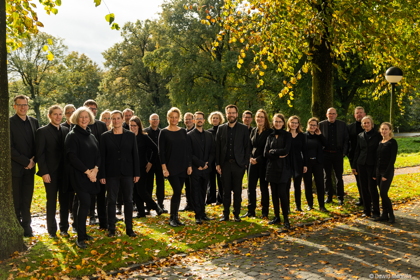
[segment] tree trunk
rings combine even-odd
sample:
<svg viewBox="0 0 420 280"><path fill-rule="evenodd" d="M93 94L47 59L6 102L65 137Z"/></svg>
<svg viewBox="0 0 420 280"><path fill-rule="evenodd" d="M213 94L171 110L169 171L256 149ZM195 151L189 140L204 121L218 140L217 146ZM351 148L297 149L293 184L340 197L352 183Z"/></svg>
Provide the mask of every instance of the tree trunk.
<svg viewBox="0 0 420 280"><path fill-rule="evenodd" d="M321 120L325 119L325 116L328 108L332 107L333 105L333 60L331 56L330 51L326 44L324 39L321 44L316 46L313 54L312 81L312 107L311 105L312 116L319 118Z"/></svg>
<svg viewBox="0 0 420 280"><path fill-rule="evenodd" d="M11 174L10 130L9 111L8 76L7 75L7 60L6 37L6 23L5 0L0 0L0 199L0 260L9 258L12 253L16 251L21 251L25 249L23 238L23 230L18 221L15 214L14 209L12 193Z"/></svg>

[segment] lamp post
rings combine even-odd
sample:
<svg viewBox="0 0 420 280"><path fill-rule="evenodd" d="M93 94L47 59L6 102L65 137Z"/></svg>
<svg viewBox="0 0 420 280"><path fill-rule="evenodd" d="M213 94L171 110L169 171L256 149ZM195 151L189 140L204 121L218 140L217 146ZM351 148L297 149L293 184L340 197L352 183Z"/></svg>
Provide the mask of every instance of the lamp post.
<svg viewBox="0 0 420 280"><path fill-rule="evenodd" d="M392 109L393 97L395 90L395 85L402 79L403 75L403 74L402 70L397 67L391 67L387 69L385 75L386 80L391 84L391 88L390 105L390 122L392 125Z"/></svg>

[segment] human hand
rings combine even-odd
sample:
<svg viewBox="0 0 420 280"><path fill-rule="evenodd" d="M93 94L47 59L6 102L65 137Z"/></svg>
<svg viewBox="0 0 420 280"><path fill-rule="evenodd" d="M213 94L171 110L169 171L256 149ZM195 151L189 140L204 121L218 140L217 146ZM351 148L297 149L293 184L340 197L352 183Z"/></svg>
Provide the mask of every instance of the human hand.
<svg viewBox="0 0 420 280"><path fill-rule="evenodd" d="M216 170L221 176L222 172L220 165L216 165Z"/></svg>
<svg viewBox="0 0 420 280"><path fill-rule="evenodd" d="M190 175L192 174L192 167L191 166L187 168L187 174Z"/></svg>
<svg viewBox="0 0 420 280"><path fill-rule="evenodd" d="M152 163L148 162L146 166L146 173L148 173L152 167L153 166Z"/></svg>
<svg viewBox="0 0 420 280"><path fill-rule="evenodd" d="M134 183L137 183L139 181L140 177L139 176L135 176L137 177L133 177L135 178L133 179Z"/></svg>
<svg viewBox="0 0 420 280"><path fill-rule="evenodd" d="M49 174L44 174L46 175L42 175L43 182L47 183L51 183L51 178Z"/></svg>

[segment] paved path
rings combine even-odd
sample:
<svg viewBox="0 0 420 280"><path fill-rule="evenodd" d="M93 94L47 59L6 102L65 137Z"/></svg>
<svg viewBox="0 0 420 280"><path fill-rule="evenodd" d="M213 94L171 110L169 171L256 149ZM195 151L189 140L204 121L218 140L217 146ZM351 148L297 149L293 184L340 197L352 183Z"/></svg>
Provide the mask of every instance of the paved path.
<svg viewBox="0 0 420 280"><path fill-rule="evenodd" d="M304 229L298 229L289 233L259 238L241 243L226 249L215 248L211 250L216 256L214 260L199 253L193 254L178 259L178 265L162 268L158 274L156 270L143 268L121 275L120 279L315 279L420 279L420 201L408 205L401 206L396 213L396 223L392 225L387 222L380 223L367 219L352 217L339 221L329 222Z"/></svg>

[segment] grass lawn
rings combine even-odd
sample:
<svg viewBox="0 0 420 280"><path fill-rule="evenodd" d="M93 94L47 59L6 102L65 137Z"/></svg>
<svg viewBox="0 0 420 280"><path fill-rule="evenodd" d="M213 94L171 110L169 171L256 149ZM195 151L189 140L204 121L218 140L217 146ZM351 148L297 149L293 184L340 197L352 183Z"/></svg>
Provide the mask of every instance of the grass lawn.
<svg viewBox="0 0 420 280"><path fill-rule="evenodd" d="M110 238L106 236L106 232L97 229L93 226L88 226L88 231L96 240L90 241L88 249L82 250L76 247L74 233L69 239L60 237L56 240L52 240L45 235L37 237L37 239L25 239L31 249L21 254L17 254L12 258L0 264L0 279L6 279L10 275L15 279L51 279L55 277L81 277L104 271L111 271L137 263L141 263L182 252L189 252L215 244L232 241L240 238L263 232L276 232L280 227L267 225L267 220L262 220L258 218L245 218L241 223L212 221L199 226L194 225L194 216L193 212L181 213L181 220L187 224L183 227L173 228L167 224L168 215L147 218L135 219L134 228L139 235L133 239L126 236L124 226L121 222L117 224L118 233L117 237ZM347 195L345 205L327 204L327 208L332 212L326 214L315 210L310 212L292 213L290 217L292 226L301 223L305 223L323 218L348 214L360 213L362 209L353 205L358 194L355 184L347 184L345 188ZM403 202L420 196L420 174L396 175L390 193L394 204ZM207 211L210 217L218 218L222 211L222 206L208 206ZM242 204L243 214L245 210L246 200ZM294 209L294 203L292 194L291 208ZM303 207L307 204L303 201Z"/></svg>

